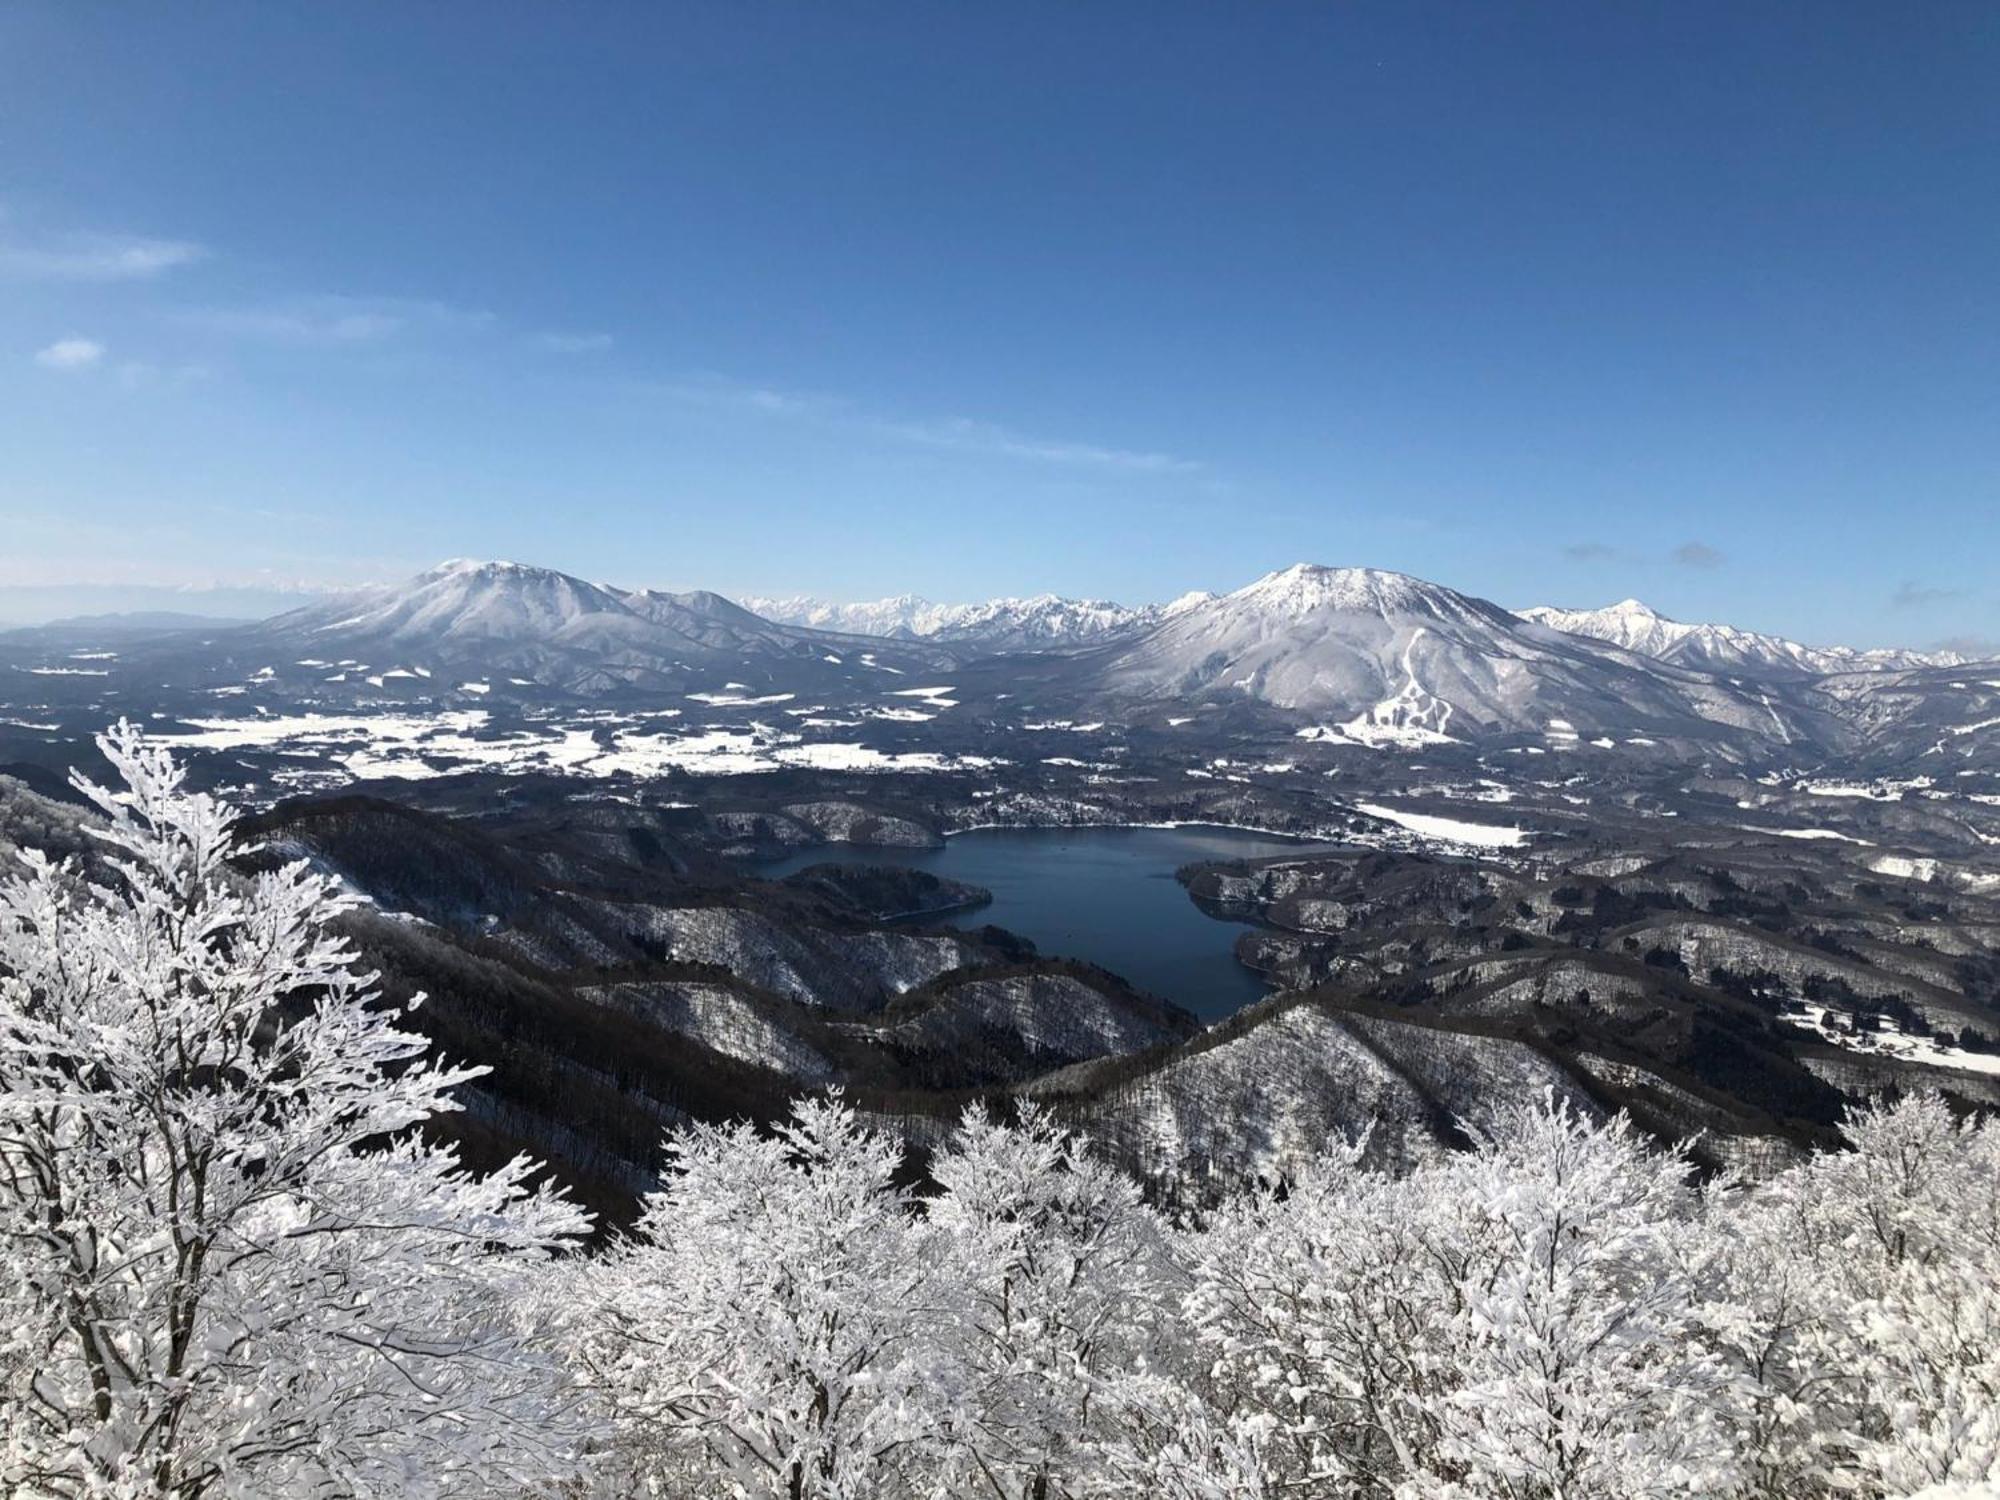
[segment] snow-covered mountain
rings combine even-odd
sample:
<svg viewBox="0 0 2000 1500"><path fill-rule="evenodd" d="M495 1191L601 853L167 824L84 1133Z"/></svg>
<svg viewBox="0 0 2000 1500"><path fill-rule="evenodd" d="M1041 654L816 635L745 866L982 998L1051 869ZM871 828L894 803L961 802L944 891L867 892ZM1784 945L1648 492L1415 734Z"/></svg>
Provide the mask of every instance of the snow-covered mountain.
<svg viewBox="0 0 2000 1500"><path fill-rule="evenodd" d="M81 655L58 641L0 640L41 692L172 690L274 706L449 701L498 707L580 697L668 702L676 713L796 702L798 714L854 724L921 724L957 708L941 729L955 732L989 720L1147 723L1194 743L1209 724L1223 737L1245 727L1336 744L1414 749L1528 736L1508 749L1607 747L1750 759L1774 750L1839 756L1879 741L1882 764L1942 746L1955 754L1985 745L1994 715L1983 679L1893 653L1818 651L1743 633L1677 625L1633 604L1605 612L1593 634L1571 633L1578 617L1539 610L1524 615L1415 577L1372 569L1294 565L1223 596L1199 595L1140 609L1047 597L952 608L886 600L872 614L803 612L803 617L902 633L841 633L769 619L713 593L623 589L520 563L452 561L399 584L359 589L253 625L123 640ZM1190 710L1233 705L1253 711L1248 727L1235 715L1191 721Z"/></svg>
<svg viewBox="0 0 2000 1500"><path fill-rule="evenodd" d="M914 594L841 605L803 596L779 598L747 597L741 601L745 608L773 621L818 629L873 636L915 638L974 644L996 651L1050 650L1097 644L1136 633L1214 596L1195 592L1169 604L1130 607L1106 600L1076 600L1049 594L965 604L937 604Z"/></svg>
<svg viewBox="0 0 2000 1500"><path fill-rule="evenodd" d="M1524 619L1497 605L1406 575L1378 570L1301 564L1266 576L1229 595L1191 606L1094 665L1096 690L1123 698L1206 701L1251 700L1310 719L1310 731L1331 740L1416 747L1504 732L1536 731L1567 742L1606 736L1704 738L1723 730L1782 740L1798 731L1788 710L1710 679Z"/></svg>
<svg viewBox="0 0 2000 1500"><path fill-rule="evenodd" d="M1889 649L1864 651L1846 647L1812 647L1774 636L1720 624L1690 624L1667 618L1634 598L1598 609L1580 610L1538 606L1519 611L1521 617L1562 631L1611 643L1623 649L1698 670L1752 675L1815 676L1854 671L1894 670L1962 664L1965 659L1956 653L1927 653Z"/></svg>
<svg viewBox="0 0 2000 1500"><path fill-rule="evenodd" d="M720 675L742 674L755 685L782 671L788 681L847 666L848 648L857 644L892 667L932 671L950 663L949 653L925 644L865 642L771 622L711 592L630 591L592 583L549 569L508 562L453 560L404 582L347 593L252 627L234 636L237 650L266 649L273 657L335 665L353 661L377 669L443 669L577 692L603 692L623 686L678 686Z"/></svg>

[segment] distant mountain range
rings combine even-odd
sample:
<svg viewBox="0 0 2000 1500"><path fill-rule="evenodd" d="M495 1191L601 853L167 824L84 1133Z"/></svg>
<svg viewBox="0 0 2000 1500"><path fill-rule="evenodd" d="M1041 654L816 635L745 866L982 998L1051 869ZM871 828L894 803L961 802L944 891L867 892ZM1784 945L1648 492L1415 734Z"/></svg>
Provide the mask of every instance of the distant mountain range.
<svg viewBox="0 0 2000 1500"><path fill-rule="evenodd" d="M42 624L16 627L0 627L0 634L58 642L71 640L100 642L192 631L230 630L246 623L248 617L213 616L168 610L146 610L82 615L55 619Z"/></svg>
<svg viewBox="0 0 2000 1500"><path fill-rule="evenodd" d="M1761 672L1748 688L1693 651L1697 636L1629 633L1629 642L1567 631L1433 583L1385 570L1294 565L1223 596L1197 595L1147 609L1050 597L954 607L897 599L854 610L792 609L820 626L775 621L713 593L624 590L517 563L452 561L400 585L356 591L234 633L234 645L286 672L306 663L324 686L352 673L371 688L425 692L431 677L513 697L548 689L587 696L704 691L714 701L754 702L760 695L805 692L843 702L893 692L916 674L953 674L961 693L999 705L1032 680L1034 702L1090 717L1170 716L1192 705L1259 708L1326 743L1418 749L1521 733L1562 745L1580 742L1830 744L1845 738L1822 701L1774 691ZM1005 662L1019 652L1039 653L1025 678ZM832 622L870 625L877 634L825 629ZM1772 657L1801 674L1797 655ZM1740 652L1725 670L1745 671Z"/></svg>
<svg viewBox="0 0 2000 1500"><path fill-rule="evenodd" d="M1130 606L1106 600L1072 599L1052 594L943 605L911 593L862 603L835 603L808 596L746 596L738 601L744 608L778 623L851 634L971 644L998 651L1065 650L1131 638L1219 597L1195 591L1169 603ZM1960 652L1811 646L1723 624L1688 624L1666 617L1635 598L1594 610L1537 606L1515 612L1520 618L1694 670L1795 678L1851 672L1962 665L1971 658ZM1318 570L1359 574L1375 570Z"/></svg>
<svg viewBox="0 0 2000 1500"><path fill-rule="evenodd" d="M0 584L0 631L112 615L191 615L209 620L224 619L240 622L262 619L325 597L328 591L301 583L266 586L215 585L195 587L115 583L83 584Z"/></svg>
<svg viewBox="0 0 2000 1500"><path fill-rule="evenodd" d="M974 604L937 604L916 595L903 595L865 603L837 604L803 596L781 598L745 597L742 606L774 621L818 629L879 636L976 643L994 650L1031 651L1077 647L1131 635L1215 596L1198 591L1165 605L1130 607L1106 600L1077 600L1046 594L1023 598L1001 598Z"/></svg>
<svg viewBox="0 0 2000 1500"><path fill-rule="evenodd" d="M1717 750L1734 762L1868 754L1887 764L1940 755L1960 764L2000 727L2000 682L1963 671L1957 657L1810 647L1724 626L1683 625L1631 601L1599 611L1512 610L1393 571L1296 564L1233 591L1140 608L1046 597L944 607L909 598L848 607L752 600L791 619L774 619L713 593L621 589L518 563L454 560L399 584L355 590L256 624L161 633L104 622L104 650L83 650L88 631L0 635L0 649L39 693L128 701L164 690L271 705L514 704L591 700L694 722L719 710L785 715L801 730L923 723L965 751L996 732L1062 721L1174 732L1182 743L1222 745L1232 734L1411 752L1454 746L1698 757Z"/></svg>
<svg viewBox="0 0 2000 1500"><path fill-rule="evenodd" d="M1969 658L1957 652L1924 652L1890 649L1862 651L1847 647L1810 647L1778 637L1719 624L1688 624L1665 617L1634 598L1602 608L1587 611L1539 606L1520 611L1521 617L1571 633L1609 642L1624 649L1704 671L1813 676L1853 671L1895 670L1964 664Z"/></svg>

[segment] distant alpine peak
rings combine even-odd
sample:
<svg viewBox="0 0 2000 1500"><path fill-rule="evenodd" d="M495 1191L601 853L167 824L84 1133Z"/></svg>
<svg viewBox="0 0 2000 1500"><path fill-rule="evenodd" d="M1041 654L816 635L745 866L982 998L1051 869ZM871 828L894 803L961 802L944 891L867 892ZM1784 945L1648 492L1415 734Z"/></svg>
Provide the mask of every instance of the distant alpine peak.
<svg viewBox="0 0 2000 1500"><path fill-rule="evenodd" d="M1635 598L1628 598L1603 608L1582 610L1538 605L1518 612L1522 618L1572 634L1582 635L1646 655L1667 656L1693 636L1706 634L1708 647L1752 641L1754 637L1726 626L1701 626L1685 624L1668 617ZM1774 646L1790 646L1769 638Z"/></svg>
<svg viewBox="0 0 2000 1500"><path fill-rule="evenodd" d="M1604 608L1600 613L1621 617L1648 620L1664 620L1668 618L1639 599L1629 597Z"/></svg>
<svg viewBox="0 0 2000 1500"><path fill-rule="evenodd" d="M1209 590L1191 590L1159 607L1160 618L1170 619L1214 602L1219 596Z"/></svg>
<svg viewBox="0 0 2000 1500"><path fill-rule="evenodd" d="M1626 620L1672 624L1680 624L1637 598L1627 598L1602 608L1584 610L1545 606L1536 606L1519 611L1522 617L1546 623L1559 619L1606 622Z"/></svg>

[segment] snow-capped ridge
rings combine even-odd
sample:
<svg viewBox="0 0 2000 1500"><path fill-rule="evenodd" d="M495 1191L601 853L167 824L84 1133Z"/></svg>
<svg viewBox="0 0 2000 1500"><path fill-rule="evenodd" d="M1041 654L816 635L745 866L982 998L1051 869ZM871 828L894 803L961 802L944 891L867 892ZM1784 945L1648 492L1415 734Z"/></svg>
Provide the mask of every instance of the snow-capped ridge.
<svg viewBox="0 0 2000 1500"><path fill-rule="evenodd" d="M1772 635L1715 623L1686 623L1666 616L1635 598L1629 598L1603 608L1581 610L1537 605L1518 612L1521 618L1568 633L1604 641L1623 649L1694 669L1791 676L1817 676L1843 672L1893 670L1964 664L1958 653L1930 653L1892 649L1861 650L1845 646L1813 647Z"/></svg>
<svg viewBox="0 0 2000 1500"><path fill-rule="evenodd" d="M831 603L805 596L775 598L748 596L739 601L744 607L771 621L845 633L978 644L997 650L1043 650L1085 645L1132 633L1165 616L1159 606L1132 608L1107 600L1069 599L1050 592L1024 597L1005 597L969 604L938 604L914 593L852 604Z"/></svg>

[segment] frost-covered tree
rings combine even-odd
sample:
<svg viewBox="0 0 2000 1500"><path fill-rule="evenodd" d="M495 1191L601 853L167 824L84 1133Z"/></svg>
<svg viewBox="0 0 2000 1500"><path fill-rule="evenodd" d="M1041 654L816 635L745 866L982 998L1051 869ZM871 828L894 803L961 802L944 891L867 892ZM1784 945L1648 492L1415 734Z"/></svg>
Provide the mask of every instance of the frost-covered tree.
<svg viewBox="0 0 2000 1500"><path fill-rule="evenodd" d="M920 1198L898 1188L899 1150L865 1130L839 1101L804 1104L780 1133L698 1128L673 1138L674 1167L630 1246L557 1284L566 1353L615 1418L615 1461L599 1472L605 1494L912 1500L1143 1496L1159 1500L1591 1500L1990 1494L2000 1390L1993 1361L2000 1213L1992 1131L1958 1124L1935 1098L1859 1113L1850 1152L1824 1155L1763 1185L1694 1186L1686 1152L1651 1147L1623 1117L1600 1122L1547 1095L1495 1111L1469 1151L1425 1160L1399 1176L1363 1167L1360 1147L1337 1148L1286 1185L1224 1205L1192 1229L1164 1226L1128 1184L1032 1109L1013 1127L972 1111L930 1165L936 1192Z"/></svg>
<svg viewBox="0 0 2000 1500"><path fill-rule="evenodd" d="M1546 1094L1536 1102L1504 1106L1478 1136L1476 1148L1428 1174L1433 1192L1464 1226L1463 1259L1452 1266L1461 1302L1454 1315L1456 1376L1445 1390L1423 1396L1440 1427L1441 1469L1409 1494L1559 1500L1638 1500L1726 1495L1739 1485L1732 1428L1738 1384L1714 1347L1694 1204L1685 1154L1651 1149L1623 1115L1599 1126Z"/></svg>
<svg viewBox="0 0 2000 1500"><path fill-rule="evenodd" d="M1728 1494L1734 1482L1733 1437L1724 1419L1735 1382L1711 1346L1702 1279L1691 1267L1697 1230L1685 1158L1648 1149L1622 1118L1601 1126L1551 1097L1501 1109L1476 1135L1476 1149L1393 1178L1359 1167L1359 1150L1336 1152L1281 1193L1266 1193L1226 1210L1207 1233L1189 1238L1195 1285L1187 1300L1190 1327L1214 1352L1210 1401L1264 1452L1266 1471L1283 1492L1330 1496L1452 1496L1539 1500Z"/></svg>
<svg viewBox="0 0 2000 1500"><path fill-rule="evenodd" d="M571 1360L615 1423L616 1460L603 1480L609 1493L669 1496L730 1495L762 1500L859 1500L908 1493L934 1462L931 1390L940 1350L921 1330L936 1323L939 1282L898 1174L902 1148L863 1129L844 1103L801 1101L790 1122L769 1136L746 1127L692 1127L669 1138L667 1180L646 1202L633 1239L557 1294L568 1306L564 1341Z"/></svg>
<svg viewBox="0 0 2000 1500"><path fill-rule="evenodd" d="M483 1070L434 1063L327 924L346 904L333 881L296 862L242 876L228 808L187 788L167 753L124 724L99 742L123 789L78 783L103 813L109 884L32 851L0 890L0 1489L11 1496L467 1496L563 1473L571 1437L552 1366L528 1351L511 1326L510 1302L549 1254L588 1227L582 1214L531 1180L526 1159L481 1179L415 1130Z"/></svg>
<svg viewBox="0 0 2000 1500"><path fill-rule="evenodd" d="M1766 1493L1789 1496L1855 1492L1896 1495L1938 1487L1987 1485L2000 1494L2000 1131L1990 1124L1957 1120L1933 1092L1857 1110L1845 1124L1852 1151L1820 1154L1749 1193L1722 1227L1735 1240L1730 1291L1745 1313L1735 1344L1756 1357L1749 1367L1777 1441L1765 1437Z"/></svg>
<svg viewBox="0 0 2000 1500"><path fill-rule="evenodd" d="M1133 1408L1158 1392L1145 1373L1149 1357L1156 1358L1177 1280L1160 1224L1129 1177L1113 1170L1029 1105L1017 1126L1004 1126L982 1109L969 1109L930 1169L941 1191L928 1205L929 1251L947 1296L941 1304L942 1381L931 1387L953 1493L989 1495L995 1500L1042 1500L1102 1493L1106 1453L1141 1417Z"/></svg>
<svg viewBox="0 0 2000 1500"><path fill-rule="evenodd" d="M1279 1492L1385 1494L1435 1452L1435 1428L1419 1398L1438 1387L1444 1334L1457 1305L1454 1236L1444 1230L1446 1204L1430 1195L1424 1176L1399 1179L1360 1167L1363 1146L1337 1146L1280 1190L1265 1188L1222 1208L1203 1232L1183 1238L1192 1284L1184 1303L1187 1327L1207 1353L1207 1390L1212 1407L1227 1415Z"/></svg>

